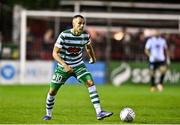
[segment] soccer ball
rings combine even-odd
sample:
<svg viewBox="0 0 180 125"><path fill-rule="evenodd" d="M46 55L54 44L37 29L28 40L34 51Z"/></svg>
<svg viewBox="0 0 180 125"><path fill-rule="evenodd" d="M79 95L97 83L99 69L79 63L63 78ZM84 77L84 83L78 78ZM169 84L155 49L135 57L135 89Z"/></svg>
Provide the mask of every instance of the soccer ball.
<svg viewBox="0 0 180 125"><path fill-rule="evenodd" d="M121 110L120 115L120 119L125 122L132 122L134 120L135 116L135 112L130 108L125 108Z"/></svg>

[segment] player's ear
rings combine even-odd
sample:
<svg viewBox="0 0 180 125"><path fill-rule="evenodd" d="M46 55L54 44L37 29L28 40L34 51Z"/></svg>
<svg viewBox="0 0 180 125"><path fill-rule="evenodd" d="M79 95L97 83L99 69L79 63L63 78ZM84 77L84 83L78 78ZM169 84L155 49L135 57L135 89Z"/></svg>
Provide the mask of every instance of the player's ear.
<svg viewBox="0 0 180 125"><path fill-rule="evenodd" d="M72 21L72 25L74 28L75 20L76 19L73 19Z"/></svg>

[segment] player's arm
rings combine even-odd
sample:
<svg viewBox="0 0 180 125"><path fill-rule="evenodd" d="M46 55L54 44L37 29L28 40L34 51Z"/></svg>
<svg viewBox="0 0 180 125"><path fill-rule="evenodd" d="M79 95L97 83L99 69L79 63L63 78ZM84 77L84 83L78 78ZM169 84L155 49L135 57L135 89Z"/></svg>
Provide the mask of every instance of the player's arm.
<svg viewBox="0 0 180 125"><path fill-rule="evenodd" d="M94 52L91 42L89 42L86 46L86 50L90 60L89 63L95 63L96 61L95 53Z"/></svg>
<svg viewBox="0 0 180 125"><path fill-rule="evenodd" d="M144 51L145 55L149 58L150 57L150 53L151 43L152 43L151 38L149 38L146 43L145 46Z"/></svg>
<svg viewBox="0 0 180 125"><path fill-rule="evenodd" d="M149 59L150 53L149 49L145 48L144 51L145 54Z"/></svg>
<svg viewBox="0 0 180 125"><path fill-rule="evenodd" d="M59 48L55 46L54 47L52 55L54 59L55 60L60 64L63 66L65 71L70 73L74 71L73 70L70 66L65 63L63 59L58 55L61 53L59 53L61 49L62 48Z"/></svg>

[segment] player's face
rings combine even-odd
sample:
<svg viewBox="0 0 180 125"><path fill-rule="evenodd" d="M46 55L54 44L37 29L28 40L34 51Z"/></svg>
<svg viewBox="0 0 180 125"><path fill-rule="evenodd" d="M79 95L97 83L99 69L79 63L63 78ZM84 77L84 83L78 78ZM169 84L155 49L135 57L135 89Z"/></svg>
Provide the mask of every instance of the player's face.
<svg viewBox="0 0 180 125"><path fill-rule="evenodd" d="M75 32L80 33L83 31L85 23L84 19L83 19L79 17L74 19L73 20L73 28Z"/></svg>

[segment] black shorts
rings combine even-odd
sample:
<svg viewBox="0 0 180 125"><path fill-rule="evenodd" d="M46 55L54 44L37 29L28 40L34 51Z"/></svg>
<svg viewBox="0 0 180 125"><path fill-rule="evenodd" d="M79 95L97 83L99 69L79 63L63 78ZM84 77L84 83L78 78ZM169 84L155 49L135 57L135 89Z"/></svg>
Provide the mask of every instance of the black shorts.
<svg viewBox="0 0 180 125"><path fill-rule="evenodd" d="M149 67L151 70L155 70L159 68L161 66L166 66L166 61L162 61L158 62L151 62L149 63Z"/></svg>

